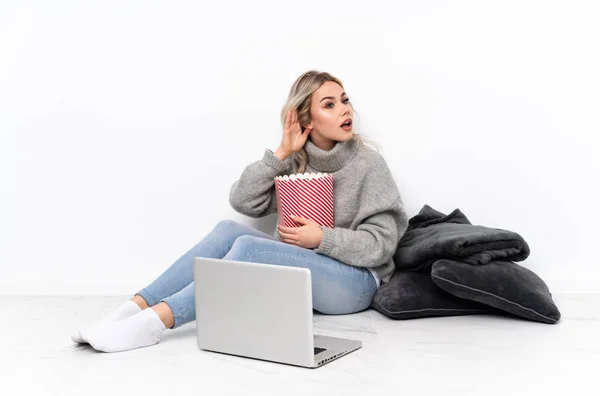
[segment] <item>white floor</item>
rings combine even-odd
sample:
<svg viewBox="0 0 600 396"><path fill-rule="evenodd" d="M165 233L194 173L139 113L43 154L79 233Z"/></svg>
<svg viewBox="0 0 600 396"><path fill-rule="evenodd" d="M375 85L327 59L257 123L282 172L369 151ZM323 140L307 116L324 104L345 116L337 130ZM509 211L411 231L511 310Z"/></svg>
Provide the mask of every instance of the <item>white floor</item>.
<svg viewBox="0 0 600 396"><path fill-rule="evenodd" d="M542 395L551 394L600 395L600 295L554 295L563 320L554 326L508 317L481 315L394 321L373 310L346 316L315 315L315 334L346 336L363 341L363 348L316 370L197 350L194 321L168 333L158 345L126 352L105 353L71 343L70 333L82 323L98 318L121 302L126 297L1 297L3 322L0 340L0 382L3 395L175 395L183 393L191 395L306 395Z"/></svg>

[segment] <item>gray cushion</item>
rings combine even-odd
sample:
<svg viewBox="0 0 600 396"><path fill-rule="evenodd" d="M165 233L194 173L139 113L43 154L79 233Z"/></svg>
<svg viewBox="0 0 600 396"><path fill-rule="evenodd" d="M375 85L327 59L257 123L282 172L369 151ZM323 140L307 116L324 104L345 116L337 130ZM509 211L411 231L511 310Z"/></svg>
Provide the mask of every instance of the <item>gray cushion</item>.
<svg viewBox="0 0 600 396"><path fill-rule="evenodd" d="M529 269L509 261L493 261L483 265L472 265L448 259L440 259L433 263L431 275L432 279L438 286L454 296L482 303L529 320L552 324L560 320L560 313L545 282Z"/></svg>
<svg viewBox="0 0 600 396"><path fill-rule="evenodd" d="M422 317L443 316L451 316L486 313L495 311L493 308L473 301L461 299L450 294L441 289L432 281L430 273L406 272L396 272L390 280L379 288L372 302L372 308L393 319L409 319Z"/></svg>

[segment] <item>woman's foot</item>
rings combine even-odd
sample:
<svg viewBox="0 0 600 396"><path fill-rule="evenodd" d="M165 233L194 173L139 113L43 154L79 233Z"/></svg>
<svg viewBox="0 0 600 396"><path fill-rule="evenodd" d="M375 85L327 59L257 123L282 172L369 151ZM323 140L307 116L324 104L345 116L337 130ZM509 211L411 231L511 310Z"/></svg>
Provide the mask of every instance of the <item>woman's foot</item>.
<svg viewBox="0 0 600 396"><path fill-rule="evenodd" d="M134 315L117 322L107 323L102 326L93 327L82 330L81 336L96 350L107 352L119 352L153 345L159 342L162 338L164 332L167 328L154 308L147 308Z"/></svg>
<svg viewBox="0 0 600 396"><path fill-rule="evenodd" d="M71 335L71 339L76 343L86 343L87 341L82 337L81 333L85 328L98 327L104 324L121 320L138 313L147 306L147 305L141 296L136 295L131 299L122 304L111 312L102 318L86 325ZM140 299L143 303L139 301Z"/></svg>

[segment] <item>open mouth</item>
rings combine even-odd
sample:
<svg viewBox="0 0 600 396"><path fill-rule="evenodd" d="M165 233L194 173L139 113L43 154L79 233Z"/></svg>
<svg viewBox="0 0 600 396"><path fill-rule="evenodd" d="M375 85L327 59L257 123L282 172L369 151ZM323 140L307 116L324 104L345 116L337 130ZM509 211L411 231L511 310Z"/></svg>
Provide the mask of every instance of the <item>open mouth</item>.
<svg viewBox="0 0 600 396"><path fill-rule="evenodd" d="M347 130L351 128L352 126L352 120L349 120L345 122L341 125L341 128Z"/></svg>

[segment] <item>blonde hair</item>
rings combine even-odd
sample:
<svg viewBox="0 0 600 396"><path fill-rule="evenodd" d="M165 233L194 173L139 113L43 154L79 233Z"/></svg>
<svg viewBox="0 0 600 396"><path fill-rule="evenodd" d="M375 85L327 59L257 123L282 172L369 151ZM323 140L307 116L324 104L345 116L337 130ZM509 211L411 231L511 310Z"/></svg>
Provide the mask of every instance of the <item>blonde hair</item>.
<svg viewBox="0 0 600 396"><path fill-rule="evenodd" d="M309 70L301 75L293 84L290 90L288 98L281 111L281 122L283 127L285 123L287 112L291 110L298 110L298 120L301 126L308 124L311 120L310 108L311 100L313 93L321 87L326 81L332 81L338 84L343 88L341 80L326 72L320 72L316 70ZM298 165L296 173L304 173L308 161L308 157L304 147L291 155ZM379 146L371 140L359 134L353 133L352 139L357 140L360 142L372 144L378 152ZM352 104L353 113L357 113Z"/></svg>

